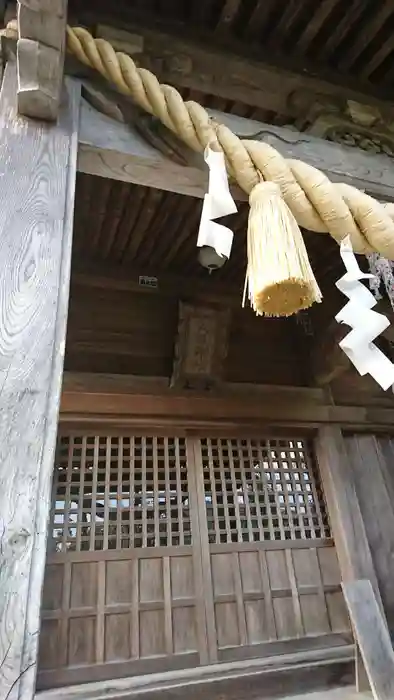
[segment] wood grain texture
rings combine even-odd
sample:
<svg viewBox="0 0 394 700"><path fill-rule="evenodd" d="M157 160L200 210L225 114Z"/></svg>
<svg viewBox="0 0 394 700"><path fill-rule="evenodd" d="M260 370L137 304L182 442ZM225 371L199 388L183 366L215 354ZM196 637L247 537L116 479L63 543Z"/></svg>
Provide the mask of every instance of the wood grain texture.
<svg viewBox="0 0 394 700"><path fill-rule="evenodd" d="M393 467L393 457L386 448L390 446L392 440L371 435L353 435L345 438L351 467L365 527L373 559L388 622L390 629L394 629L394 592L393 588L394 570L393 546L394 530L394 510L392 489L394 484Z"/></svg>
<svg viewBox="0 0 394 700"><path fill-rule="evenodd" d="M205 196L207 185L207 173L200 155L196 154L193 165L181 166L167 159L149 145L126 125L117 123L94 110L84 102L82 106L78 166L79 170L86 173L162 189L201 198ZM320 169L334 182L344 182L360 188L370 194L394 200L394 175L390 158L383 155L369 154L358 149L343 146L283 127L279 127L209 109L210 114L230 128L241 137L252 137L265 142L277 149L284 157L302 160ZM238 199L246 199L246 195L234 187L234 196Z"/></svg>
<svg viewBox="0 0 394 700"><path fill-rule="evenodd" d="M143 51L139 57L140 64L154 72L161 82L219 97L225 100L236 101L264 110L270 110L285 116L305 116L305 112L298 110L291 98L298 91L307 91L322 98L342 102L352 99L362 102L369 101L385 105L390 104L386 93L379 87L357 83L348 77L335 75L332 70L316 70L316 65L309 65L310 70L305 69L305 61L292 61L286 45L286 59L278 53L281 28L280 17L285 15L289 2L285 4L279 13L272 12L276 5L264 1L249 3L251 14L247 27L242 19L245 3L229 0L221 3L222 10L214 31L214 36L207 34L205 42L201 33L191 31L192 22L185 26L174 23L161 26L157 12L142 23L130 21L125 24L115 20L114 13L102 15L99 8L87 18L88 6L80 1L79 17L83 24L93 24L101 21L130 28L130 44L135 43L135 37L140 36L143 41ZM302 33L302 43L300 52L295 49L299 59L315 36L323 19L323 26L327 23L326 10L321 10L319 5L311 15L311 23L301 23L300 29L305 27L306 34ZM287 18L286 34L300 11L305 10L305 4L296 0ZM238 34L243 33L244 42L228 41L230 35ZM250 51L251 44L261 43L256 51ZM347 17L347 28L350 32L352 18ZM321 52L326 45L323 41L318 48ZM203 0L195 0L198 7L203 5ZM332 25L331 32L336 35L336 26ZM237 3L241 11L238 21ZM268 50L268 39L271 44Z"/></svg>
<svg viewBox="0 0 394 700"><path fill-rule="evenodd" d="M336 545L342 580L346 583L362 578L366 578L370 580L373 586L374 592L384 616L382 601L376 574L357 495L355 485L343 436L339 427L329 425L320 428L316 445L319 468L324 492L327 504L332 532Z"/></svg>
<svg viewBox="0 0 394 700"><path fill-rule="evenodd" d="M0 617L1 699L31 698L33 694L37 651L41 589L45 562L46 531L50 500L50 489L64 353L70 266L76 164L79 87L74 84L66 87L58 127L42 126L18 118L16 110L16 67L8 63L0 99L1 159L1 210L0 239L2 270L0 286L0 461L2 468L0 496L1 530Z"/></svg>
<svg viewBox="0 0 394 700"><path fill-rule="evenodd" d="M65 40L67 13L67 0L18 0L18 26L19 38L17 44L18 78L18 112L26 116L51 121L56 119L58 115L63 78L63 72L65 52Z"/></svg>
<svg viewBox="0 0 394 700"><path fill-rule="evenodd" d="M351 682L348 671L354 652L352 644L340 647L324 648L253 659L231 663L223 663L176 671L171 673L154 673L126 678L76 685L66 688L59 688L42 692L36 695L36 700L100 700L107 696L114 700L123 700L127 698L146 698L150 700L158 700L159 695L167 700L180 700L186 696L192 700L223 700L239 700L269 698L282 696L284 692L291 694L295 687L304 691ZM340 700L351 700L344 695Z"/></svg>
<svg viewBox="0 0 394 700"><path fill-rule="evenodd" d="M344 583L342 587L365 668L371 687L374 700L391 700L394 696L394 653L389 633L385 622L383 618L370 581L365 579Z"/></svg>
<svg viewBox="0 0 394 700"><path fill-rule="evenodd" d="M225 429L233 434L256 433L265 425L287 426L291 425L310 430L331 423L335 423L344 427L371 431L372 429L383 430L391 429L394 419L394 409L387 408L345 405L335 406L323 401L316 403L316 395L306 388L290 387L261 387L253 389L247 384L244 389L230 385L228 391L207 394L184 392L176 393L157 384L151 388L134 385L139 393L128 393L119 387L122 378L100 386L91 382L87 385L66 383L62 397L60 419L64 427L84 423L98 428L105 425L114 428L143 426L147 429L159 427L162 431L175 424L180 431L186 429L199 430L208 428L210 433Z"/></svg>

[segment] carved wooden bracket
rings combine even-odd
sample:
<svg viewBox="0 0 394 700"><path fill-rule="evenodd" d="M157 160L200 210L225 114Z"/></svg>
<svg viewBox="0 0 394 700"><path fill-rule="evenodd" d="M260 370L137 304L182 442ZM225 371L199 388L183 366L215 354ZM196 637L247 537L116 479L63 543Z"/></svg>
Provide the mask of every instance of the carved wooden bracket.
<svg viewBox="0 0 394 700"><path fill-rule="evenodd" d="M230 314L228 310L196 306L180 303L179 314L178 333L171 386L175 388L211 389L218 386L222 378L224 360L227 354L228 336Z"/></svg>
<svg viewBox="0 0 394 700"><path fill-rule="evenodd" d="M18 79L18 109L19 113L29 117L52 121L56 119L58 114L63 76L67 14L67 0L18 0L18 33L19 37L17 45Z"/></svg>
<svg viewBox="0 0 394 700"><path fill-rule="evenodd" d="M393 116L388 109L385 114L375 106L362 104L348 99L345 109L322 111L317 114L307 132L321 138L352 147L357 147L365 151L373 153L381 153L394 157L394 139Z"/></svg>

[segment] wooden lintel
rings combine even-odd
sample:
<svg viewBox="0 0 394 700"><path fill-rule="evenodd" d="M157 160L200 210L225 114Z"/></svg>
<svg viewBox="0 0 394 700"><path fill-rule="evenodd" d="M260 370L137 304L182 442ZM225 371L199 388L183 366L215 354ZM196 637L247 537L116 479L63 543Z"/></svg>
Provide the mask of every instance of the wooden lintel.
<svg viewBox="0 0 394 700"><path fill-rule="evenodd" d="M18 30L19 38L17 44L18 76L18 110L20 114L29 117L52 121L56 119L58 115L62 84L65 53L65 41L67 14L67 0L18 0Z"/></svg>
<svg viewBox="0 0 394 700"><path fill-rule="evenodd" d="M262 428L273 425L298 427L312 430L331 423L361 430L386 430L394 426L394 410L374 407L344 406L327 405L323 390L316 388L237 385L224 383L219 391L205 393L194 391L176 391L169 386L169 380L134 378L112 375L90 375L75 373L66 373L63 386L60 419L63 425L76 425L81 422L99 426L111 425L116 427L135 426L154 427L177 426L181 429L236 429L261 431Z"/></svg>
<svg viewBox="0 0 394 700"><path fill-rule="evenodd" d="M0 99L1 182L0 197L0 255L2 270L0 277L0 463L1 467L0 520L0 700L15 698L30 700L34 696L40 620L40 604L45 565L47 524L51 497L51 486L64 356L70 273L79 112L80 89L77 84L66 84L58 124L50 125L19 119L17 112L17 72L15 64L9 62L6 68Z"/></svg>
<svg viewBox="0 0 394 700"><path fill-rule="evenodd" d="M196 156L194 165L182 166L170 161L149 145L133 130L98 112L84 102L82 106L78 169L86 173L166 190L201 198L205 195L207 188L207 172L202 156ZM348 147L321 139L283 127L279 127L221 112L207 110L219 121L225 124L241 137L254 137L273 146L285 157L302 160L320 169L334 182L344 182L360 188L375 196L394 201L394 172L391 159L385 155L369 154L358 149ZM237 199L246 199L246 195L235 187L234 194Z"/></svg>

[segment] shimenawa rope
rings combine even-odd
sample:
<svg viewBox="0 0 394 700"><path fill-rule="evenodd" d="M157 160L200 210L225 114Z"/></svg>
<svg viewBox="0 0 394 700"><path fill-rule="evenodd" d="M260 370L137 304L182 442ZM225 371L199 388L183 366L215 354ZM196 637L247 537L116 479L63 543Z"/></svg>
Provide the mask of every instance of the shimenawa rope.
<svg viewBox="0 0 394 700"><path fill-rule="evenodd" d="M203 151L207 145L217 144L224 152L229 172L248 195L262 181L273 181L279 186L281 195L300 226L318 233L328 232L338 243L349 234L354 251L365 254L374 251L389 259L394 259L394 204L383 204L352 186L342 183L332 183L321 171L301 161L283 158L272 146L260 141L239 138L227 127L214 121L202 106L192 101L185 101L175 88L160 83L149 70L137 67L132 58L126 54L114 50L110 43L103 39L93 37L85 28L67 26L67 49L83 63L96 70L122 93L131 96L140 107L157 118L194 150ZM6 32L15 35L15 21L8 25Z"/></svg>

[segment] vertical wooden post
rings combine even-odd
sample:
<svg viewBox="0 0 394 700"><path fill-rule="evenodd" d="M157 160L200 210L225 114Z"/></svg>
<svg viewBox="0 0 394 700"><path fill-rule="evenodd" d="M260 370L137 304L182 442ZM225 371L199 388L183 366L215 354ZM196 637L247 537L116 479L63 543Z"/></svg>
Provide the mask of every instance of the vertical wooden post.
<svg viewBox="0 0 394 700"><path fill-rule="evenodd" d="M368 579L371 583L384 620L386 621L375 570L353 478L352 472L342 432L338 426L324 426L319 431L317 442L317 454L321 478L330 518L330 522L338 556L342 579L345 583L355 581L359 579ZM359 690L366 689L366 679L363 665L357 649L356 652L356 682Z"/></svg>
<svg viewBox="0 0 394 700"><path fill-rule="evenodd" d="M376 575L352 474L351 468L342 432L339 427L330 425L320 428L317 443L317 454L321 478L324 492L327 503L331 527L335 541L343 582L369 578L382 611L383 608Z"/></svg>
<svg viewBox="0 0 394 700"><path fill-rule="evenodd" d="M0 428L0 700L30 700L34 694L48 515L63 365L68 304L80 95L79 86L69 83L64 87L58 122L54 125L33 122L17 115L17 81L15 64L7 64L0 99Z"/></svg>

